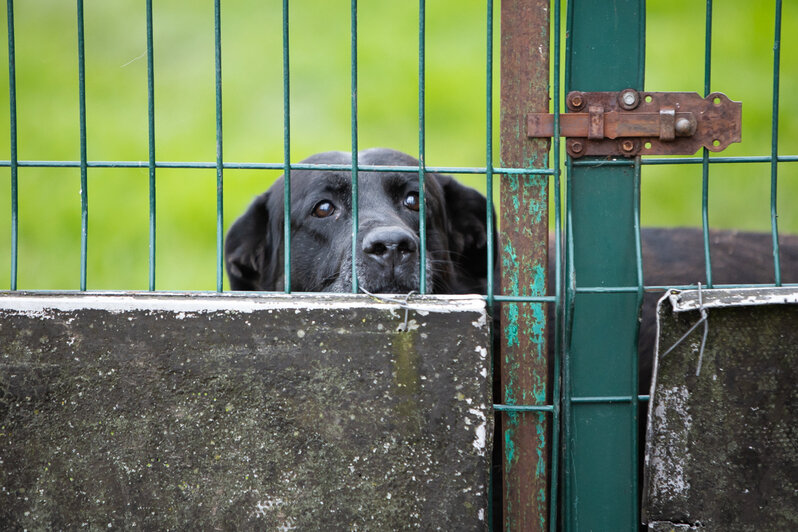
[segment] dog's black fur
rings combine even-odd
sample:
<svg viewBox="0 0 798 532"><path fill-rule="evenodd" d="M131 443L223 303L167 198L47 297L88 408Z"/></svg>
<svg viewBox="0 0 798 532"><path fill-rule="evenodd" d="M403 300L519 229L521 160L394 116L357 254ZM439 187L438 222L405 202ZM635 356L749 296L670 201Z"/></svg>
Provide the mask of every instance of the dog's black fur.
<svg viewBox="0 0 798 532"><path fill-rule="evenodd" d="M351 171L313 170L291 171L291 289L298 292L351 292L352 238ZM419 249L418 174L411 172L386 172L360 171L358 175L358 234L356 260L358 285L371 293L406 293L419 289ZM427 283L432 293L485 293L487 266L486 200L482 195L446 175L427 173L426 178L426 209ZM281 177L269 190L255 199L245 214L235 222L228 233L225 250L228 275L232 290L281 290L284 286L283 263L284 181ZM358 160L360 165L417 166L418 160L403 153L386 149L372 149L360 152ZM352 164L351 154L327 151L313 156L302 162L316 164Z"/></svg>

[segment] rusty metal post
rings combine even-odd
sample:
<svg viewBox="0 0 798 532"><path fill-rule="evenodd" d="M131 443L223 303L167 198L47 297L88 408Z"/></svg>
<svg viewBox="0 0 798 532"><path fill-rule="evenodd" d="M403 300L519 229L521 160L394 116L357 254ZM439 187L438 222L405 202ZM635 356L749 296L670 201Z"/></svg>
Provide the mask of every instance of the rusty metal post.
<svg viewBox="0 0 798 532"><path fill-rule="evenodd" d="M545 168L548 162L549 140L528 138L526 134L526 113L549 111L549 0L504 0L501 4L501 166L517 168ZM547 281L548 209L548 175L501 175L501 225L502 295L545 296ZM549 424L545 413L508 411L502 417L504 530L546 530L548 517ZM503 303L501 333L501 401L509 405L545 405L550 394L545 327L546 308L544 303L511 303Z"/></svg>

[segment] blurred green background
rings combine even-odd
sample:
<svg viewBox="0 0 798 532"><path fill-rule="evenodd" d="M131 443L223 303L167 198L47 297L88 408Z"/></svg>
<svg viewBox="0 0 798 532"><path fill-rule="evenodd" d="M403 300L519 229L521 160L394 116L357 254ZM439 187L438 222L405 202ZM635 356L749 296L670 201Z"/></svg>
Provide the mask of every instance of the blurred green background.
<svg viewBox="0 0 798 532"><path fill-rule="evenodd" d="M429 0L426 7L426 152L429 166L485 166L486 15L484 2ZM64 0L18 0L15 4L18 137L19 160L79 160L76 6ZM85 0L88 159L98 161L148 161L145 2ZM281 2L239 0L222 4L224 160L230 162L283 162L283 143ZM213 2L154 1L156 156L159 161L216 161L214 73ZM350 150L350 2L343 0L292 0L290 9L291 99L291 159L295 163L314 153L331 149ZM361 1L358 10L359 147L388 146L413 154L418 152L418 3ZM774 1L725 0L715 3L711 87L744 102L743 142L723 152L723 156L770 155L773 75ZM80 233L80 180L77 168L19 168L19 289L76 289L79 285ZM89 169L88 289L146 289L148 285L148 169ZM216 286L216 171L159 169L157 173L157 290L214 290ZM693 0L652 0L647 3L647 90L704 91L704 3ZM768 230L770 221L770 164L720 164L711 166L709 214L712 227ZM642 195L643 221L645 225L700 225L701 165L644 167ZM779 153L798 155L798 121L789 104L798 87L798 4L785 1L783 17ZM227 229L255 195L265 190L280 172L224 171L224 222ZM784 231L798 232L798 162L779 165L779 224ZM0 290L10 287L10 169L0 168ZM0 83L0 159L10 160L8 84ZM494 131L498 132L498 87L499 21L497 4L494 72L496 104ZM484 191L484 177L474 176L464 180ZM8 71L6 48L0 50L0 69ZM0 24L7 28L5 9Z"/></svg>

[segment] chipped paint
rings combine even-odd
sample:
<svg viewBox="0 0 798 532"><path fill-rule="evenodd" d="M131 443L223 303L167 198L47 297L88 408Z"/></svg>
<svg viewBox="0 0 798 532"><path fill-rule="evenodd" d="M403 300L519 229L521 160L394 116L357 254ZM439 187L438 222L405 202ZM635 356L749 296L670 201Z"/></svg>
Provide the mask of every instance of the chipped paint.
<svg viewBox="0 0 798 532"><path fill-rule="evenodd" d="M662 432L659 436L664 439L655 447L649 463L654 480L653 485L656 489L655 496L671 499L678 498L684 499L689 497L690 483L686 475L686 466L689 454L687 437L692 423L692 418L689 413L688 403L689 393L687 387L683 385L666 389L658 390L657 404L653 411L659 425L672 427Z"/></svg>
<svg viewBox="0 0 798 532"><path fill-rule="evenodd" d="M468 411L479 420L474 430L475 437L473 443L473 447L479 452L484 454L487 447L487 418L484 409L478 409L472 408Z"/></svg>
<svg viewBox="0 0 798 532"><path fill-rule="evenodd" d="M706 308L758 306L765 305L798 303L798 288L792 287L776 287L772 288L709 289L695 290L671 290L666 294L672 305L674 312L684 312L697 310L702 306Z"/></svg>
<svg viewBox="0 0 798 532"><path fill-rule="evenodd" d="M302 295L267 294L254 296L237 293L210 294L200 293L172 293L130 292L117 293L89 292L78 294L73 292L49 293L1 292L3 308L47 319L49 310L72 311L87 309L103 310L113 313L120 313L132 310L170 312L186 314L231 311L239 313L250 313L265 310L292 310L298 313L306 310L364 308L402 310L406 307L420 313L443 313L476 311L485 313L485 303L481 298L467 295L426 296L414 296L407 305L357 294L324 294ZM485 320L481 315L477 322Z"/></svg>

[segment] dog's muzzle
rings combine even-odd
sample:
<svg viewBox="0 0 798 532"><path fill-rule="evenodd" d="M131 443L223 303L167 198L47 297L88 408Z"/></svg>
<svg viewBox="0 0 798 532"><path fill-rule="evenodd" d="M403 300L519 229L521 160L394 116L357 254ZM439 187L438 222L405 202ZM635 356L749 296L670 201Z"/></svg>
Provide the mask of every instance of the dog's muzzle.
<svg viewBox="0 0 798 532"><path fill-rule="evenodd" d="M361 246L363 271L361 275L370 291L400 293L418 289L418 275L419 259L418 255L419 243L416 235L404 228L395 226L386 226L372 229L364 236Z"/></svg>

